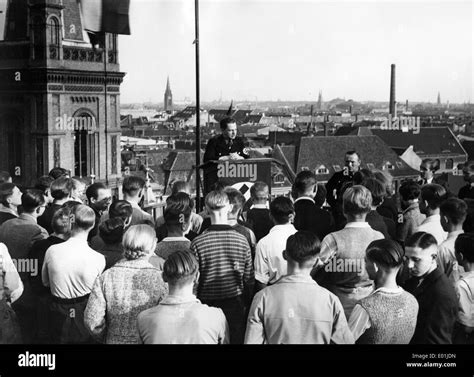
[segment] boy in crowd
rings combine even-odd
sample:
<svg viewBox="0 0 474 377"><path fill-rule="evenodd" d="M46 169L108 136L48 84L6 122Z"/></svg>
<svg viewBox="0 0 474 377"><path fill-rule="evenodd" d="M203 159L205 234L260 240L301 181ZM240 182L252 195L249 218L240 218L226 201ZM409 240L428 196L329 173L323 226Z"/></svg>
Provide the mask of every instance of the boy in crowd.
<svg viewBox="0 0 474 377"><path fill-rule="evenodd" d="M175 181L171 188L171 195L167 198L173 197L179 193L184 193L188 195L190 199L189 201L189 205L192 211L191 214L189 228L185 230L185 234L192 232L192 234L196 235L200 232L203 219L199 214L195 213L194 208L194 202L191 197L191 186L189 182L183 181ZM161 216L156 219L155 224L155 228L161 227L165 222L164 216ZM168 206L168 199L167 201L166 201Z"/></svg>
<svg viewBox="0 0 474 377"><path fill-rule="evenodd" d="M440 207L441 203L446 199L447 192L443 186L436 184L426 184L421 189L420 212L426 215L426 218L420 226L416 230L416 232L426 232L432 234L435 238L438 245L439 245L445 241L447 237L447 232L444 231L441 224Z"/></svg>
<svg viewBox="0 0 474 377"><path fill-rule="evenodd" d="M228 223L228 213L232 210L226 193L222 191L212 191L205 197L205 205L211 219L211 226L199 236L194 239L191 245L191 250L196 256L199 266L200 277L197 286L197 296L204 304L221 308L226 316L230 331L230 343L235 344L242 344L245 330L245 306L250 303L254 282L254 274L250 248L247 239L232 228Z"/></svg>
<svg viewBox="0 0 474 377"><path fill-rule="evenodd" d="M36 309L37 333L33 335L34 339L34 343L51 343L49 323L49 311L51 304L50 290L43 285L41 273L46 251L53 245L64 242L70 237L71 227L71 223L70 219L71 209L63 206L53 215L52 224L53 233L47 238L33 243L28 256L31 260L37 260L39 273L34 276L30 276L32 292L36 295L38 299Z"/></svg>
<svg viewBox="0 0 474 377"><path fill-rule="evenodd" d="M366 248L373 241L384 238L383 234L372 229L366 221L366 216L372 206L372 198L368 189L360 185L355 185L345 190L343 197L343 212L348 222L342 230L331 233L322 240L320 259L312 273L313 277L322 285L338 296L343 306L348 319L357 301L369 295L373 289L373 282L368 276L365 265Z"/></svg>
<svg viewBox="0 0 474 377"><path fill-rule="evenodd" d="M164 264L163 273L163 280L168 283L169 293L156 307L145 310L138 315L139 342L146 344L225 344L229 343L229 330L226 318L221 309L207 306L201 303L193 293L193 286L199 277L199 266L194 256L188 251L182 250L171 254Z"/></svg>
<svg viewBox="0 0 474 377"><path fill-rule="evenodd" d="M177 203L174 203L167 206L164 212L164 219L167 232L167 236L159 242L158 242L155 250L155 254L150 257L150 263L159 269L163 271L163 265L170 255L180 250L190 250L191 241L184 236L185 231L189 228L192 209L189 205Z"/></svg>
<svg viewBox="0 0 474 377"><path fill-rule="evenodd" d="M191 241L198 235L192 229L191 220L192 222L194 202L191 197L187 193L183 192L178 192L173 194L166 199L166 207L173 206L177 206L181 208L185 207L189 207L191 209L191 213L190 218L188 222L188 227L184 231L183 235L189 240ZM159 217L155 227L155 231L159 242L168 236L167 225L166 225L164 217L161 217L161 221ZM202 230L202 227L199 228Z"/></svg>
<svg viewBox="0 0 474 377"><path fill-rule="evenodd" d="M455 242L458 236L464 232L462 228L467 214L467 206L464 201L456 198L450 198L441 204L440 210L441 218L441 224L443 228L448 234L447 238L438 248L438 266L447 276L453 285L454 286L456 282L464 271L458 264L455 253Z"/></svg>
<svg viewBox="0 0 474 377"><path fill-rule="evenodd" d="M130 226L134 225L145 224L154 227L154 220L152 216L148 213L142 210L139 204L144 195L145 191L145 180L140 177L131 175L126 177L123 182L122 189L124 197L124 200L128 201L132 206L133 210L132 219Z"/></svg>
<svg viewBox="0 0 474 377"><path fill-rule="evenodd" d="M90 335L84 324L84 311L95 280L103 271L105 267L105 257L88 247L87 237L95 222L95 215L92 209L82 204L79 204L73 208L71 215L71 236L67 241L51 246L46 253L42 270L42 281L45 286L49 286L52 294L51 318L51 335L54 343L91 343ZM69 314L74 313L73 317Z"/></svg>
<svg viewBox="0 0 474 377"><path fill-rule="evenodd" d="M268 205L269 193L268 185L260 180L254 183L250 189L252 205L246 213L246 220L255 235L257 242L269 233L270 229L273 227L273 223L270 218L270 214Z"/></svg>
<svg viewBox="0 0 474 377"><path fill-rule="evenodd" d="M26 266L18 270L24 286L24 291L22 296L14 303L13 308L17 314L22 333L22 338L25 343L32 343L34 334L36 333L36 325L34 313L34 309L36 305L36 297L32 292L29 279L30 275L38 273L37 264L28 260L28 253L31 246L35 241L44 239L48 237L48 232L43 228L37 224L37 218L43 213L46 206L45 200L43 194L40 190L27 189L21 198L21 203L23 211L18 218L11 219L7 221L0 226L0 242L5 243L12 259L16 261L17 265Z"/></svg>
<svg viewBox="0 0 474 377"><path fill-rule="evenodd" d="M377 209L383 202L386 195L386 189L382 182L374 178L367 178L363 180L362 185L367 188L370 192L372 196L372 202L371 211L366 215L366 220L373 229L378 231L382 233L386 239L393 239L395 236L395 223L390 219L380 215Z"/></svg>
<svg viewBox="0 0 474 377"><path fill-rule="evenodd" d="M458 344L474 344L474 234L460 234L455 241L456 256L459 263L463 268L465 272L461 274L460 278L456 283L455 289L457 294L459 309L458 316L456 322L453 338L453 343Z"/></svg>
<svg viewBox="0 0 474 377"><path fill-rule="evenodd" d="M315 263L320 250L320 243L316 235L310 232L300 231L288 237L283 255L288 264L288 274L272 285L260 291L255 295L250 309L245 337L245 344L327 344L331 343L340 344L350 344L355 342L348 326L341 303L337 297L311 279L310 272Z"/></svg>
<svg viewBox="0 0 474 377"><path fill-rule="evenodd" d="M316 194L318 186L316 175L307 169L306 171L301 171L296 177L293 186L293 192L296 197L294 202L295 212L294 226L298 230L305 230L310 231L317 235L319 239L323 239L326 235L330 233L333 227L333 219L329 212L328 212L315 205L314 197Z"/></svg>
<svg viewBox="0 0 474 377"><path fill-rule="evenodd" d="M374 280L375 290L368 296L359 301L354 308L348 321L356 342L360 344L409 344L415 330L418 311L418 303L414 296L398 286L396 280L397 274L404 261L404 250L396 241L384 239L373 241L368 247L366 253L366 267L370 278Z"/></svg>
<svg viewBox="0 0 474 377"><path fill-rule="evenodd" d="M399 190L401 206L403 212L401 214L402 216L397 219L396 239L403 245L410 236L415 233L417 228L422 224L426 217L425 215L420 212L419 201L419 197L421 192L421 188L419 184L413 181L406 181L400 186Z"/></svg>
<svg viewBox="0 0 474 377"><path fill-rule="evenodd" d="M425 232L417 232L406 241L405 252L406 261L411 278L406 281L403 288L414 295L418 302L419 306L416 329L410 344L451 344L454 325L457 315L458 307L455 291L445 274L437 266L437 242L432 234Z"/></svg>
<svg viewBox="0 0 474 377"><path fill-rule="evenodd" d="M71 193L73 186L72 179L64 177L60 177L53 181L50 188L51 194L53 198L53 202L46 208L44 212L38 219L38 224L47 230L50 235L53 232L52 225L52 219L55 213L60 209L63 204L71 199Z"/></svg>
<svg viewBox="0 0 474 377"><path fill-rule="evenodd" d="M256 285L256 290L258 291L264 288L268 285L276 283L281 277L287 274L287 262L283 256L283 251L285 248L288 237L297 232L292 223L294 216L294 209L293 204L289 198L280 196L274 199L270 204L270 217L274 224L268 235L264 237L258 242L254 261Z"/></svg>
<svg viewBox="0 0 474 377"><path fill-rule="evenodd" d="M249 244L251 250L252 260L255 254L256 238L254 232L250 228L246 226L247 224L240 220L243 206L245 202L245 198L243 194L238 190L232 187L227 187L223 190L227 195L231 206L231 210L228 215L228 222L230 226L239 233L243 235L247 240Z"/></svg>

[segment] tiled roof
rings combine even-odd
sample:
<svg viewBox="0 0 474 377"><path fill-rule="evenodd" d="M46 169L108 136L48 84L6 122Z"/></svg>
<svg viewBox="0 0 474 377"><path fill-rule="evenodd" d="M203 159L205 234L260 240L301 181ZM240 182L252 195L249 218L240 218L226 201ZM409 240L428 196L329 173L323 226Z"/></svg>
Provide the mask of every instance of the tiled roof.
<svg viewBox="0 0 474 377"><path fill-rule="evenodd" d="M386 170L394 177L418 176L419 172L409 167L405 162L401 160L393 150L389 147L377 136L329 136L327 137L302 137L298 156L296 173L306 168L313 171L323 166L328 169L329 173L318 175L318 179L322 181L327 181L336 171L337 166L342 169L344 165L345 152L349 150L356 150L360 155L362 162L361 168L372 168L382 169L389 162L394 168Z"/></svg>
<svg viewBox="0 0 474 377"><path fill-rule="evenodd" d="M371 133L379 137L392 148L407 148L412 144L415 152L421 157L427 155L465 155L465 152L457 139L448 127L423 127L417 135L412 132L403 132L400 130L390 130L370 129Z"/></svg>
<svg viewBox="0 0 474 377"><path fill-rule="evenodd" d="M468 155L468 160L473 160L474 158L474 141L468 140L463 140L462 139L461 144L466 151Z"/></svg>

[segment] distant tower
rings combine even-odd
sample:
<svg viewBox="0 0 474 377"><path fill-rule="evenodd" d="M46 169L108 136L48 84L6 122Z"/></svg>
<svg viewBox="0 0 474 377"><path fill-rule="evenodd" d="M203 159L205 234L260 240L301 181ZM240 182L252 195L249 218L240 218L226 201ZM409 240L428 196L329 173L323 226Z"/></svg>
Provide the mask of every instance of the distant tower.
<svg viewBox="0 0 474 377"><path fill-rule="evenodd" d="M407 98L406 103L405 111L408 112L409 110L409 103Z"/></svg>
<svg viewBox="0 0 474 377"><path fill-rule="evenodd" d="M395 64L391 64L391 73L390 92L389 112L392 116L395 114L395 100L396 102L395 95Z"/></svg>
<svg viewBox="0 0 474 377"><path fill-rule="evenodd" d="M437 105L440 106L441 106L441 103L440 92L438 92L437 101Z"/></svg>
<svg viewBox="0 0 474 377"><path fill-rule="evenodd" d="M318 110L322 110L323 109L322 106L323 106L322 93L323 92L319 91L318 99L317 108Z"/></svg>
<svg viewBox="0 0 474 377"><path fill-rule="evenodd" d="M167 84L164 96L164 110L167 112L172 112L173 108L172 95L171 88L170 90L169 75L167 79Z"/></svg>

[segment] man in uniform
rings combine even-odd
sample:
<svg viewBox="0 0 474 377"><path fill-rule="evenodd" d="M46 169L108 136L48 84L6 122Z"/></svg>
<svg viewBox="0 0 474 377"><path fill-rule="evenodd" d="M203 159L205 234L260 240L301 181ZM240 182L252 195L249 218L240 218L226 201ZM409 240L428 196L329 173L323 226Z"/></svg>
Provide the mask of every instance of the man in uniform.
<svg viewBox="0 0 474 377"><path fill-rule="evenodd" d="M205 172L204 189L205 193L212 191L212 185L217 182L217 164L211 162L213 161L234 160L240 160L249 158L248 150L245 146L244 141L242 137L237 136L237 124L235 118L227 117L220 121L221 134L212 138L208 141L203 159L204 163L208 163L204 171Z"/></svg>

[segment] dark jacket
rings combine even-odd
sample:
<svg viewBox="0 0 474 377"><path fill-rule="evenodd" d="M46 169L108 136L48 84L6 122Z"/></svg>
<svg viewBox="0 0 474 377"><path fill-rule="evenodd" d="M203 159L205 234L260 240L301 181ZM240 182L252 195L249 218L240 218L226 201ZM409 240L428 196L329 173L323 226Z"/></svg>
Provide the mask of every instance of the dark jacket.
<svg viewBox="0 0 474 377"><path fill-rule="evenodd" d="M330 213L318 207L312 200L304 198L296 201L294 205L295 211L294 227L299 231L309 231L317 235L321 242L325 236L334 230L334 222Z"/></svg>
<svg viewBox="0 0 474 377"><path fill-rule="evenodd" d="M54 214L63 206L53 203L46 207L46 208L42 215L37 219L38 225L39 225L45 229L46 229L49 234L53 233L52 225L52 221Z"/></svg>
<svg viewBox="0 0 474 377"><path fill-rule="evenodd" d="M248 158L250 156L244 152L244 147L245 149L244 141L241 137L237 136L233 141L231 145L226 138L221 134L210 139L207 144L203 160L205 162L212 160L217 160L221 157L230 155L232 153L237 153L244 158Z"/></svg>
<svg viewBox="0 0 474 377"><path fill-rule="evenodd" d="M416 328L411 344L452 344L452 335L458 311L458 306L456 294L452 285L444 273L438 267L427 276L423 280L417 288L419 279L414 277L407 280L404 285L404 289L413 294L419 303L419 309Z"/></svg>
<svg viewBox="0 0 474 377"><path fill-rule="evenodd" d="M347 174L343 169L342 171L336 172L329 180L326 185L326 192L327 190L326 199L328 203L333 209L338 201L337 198L341 195L340 191L344 183L352 180L352 174L351 176L347 170Z"/></svg>

